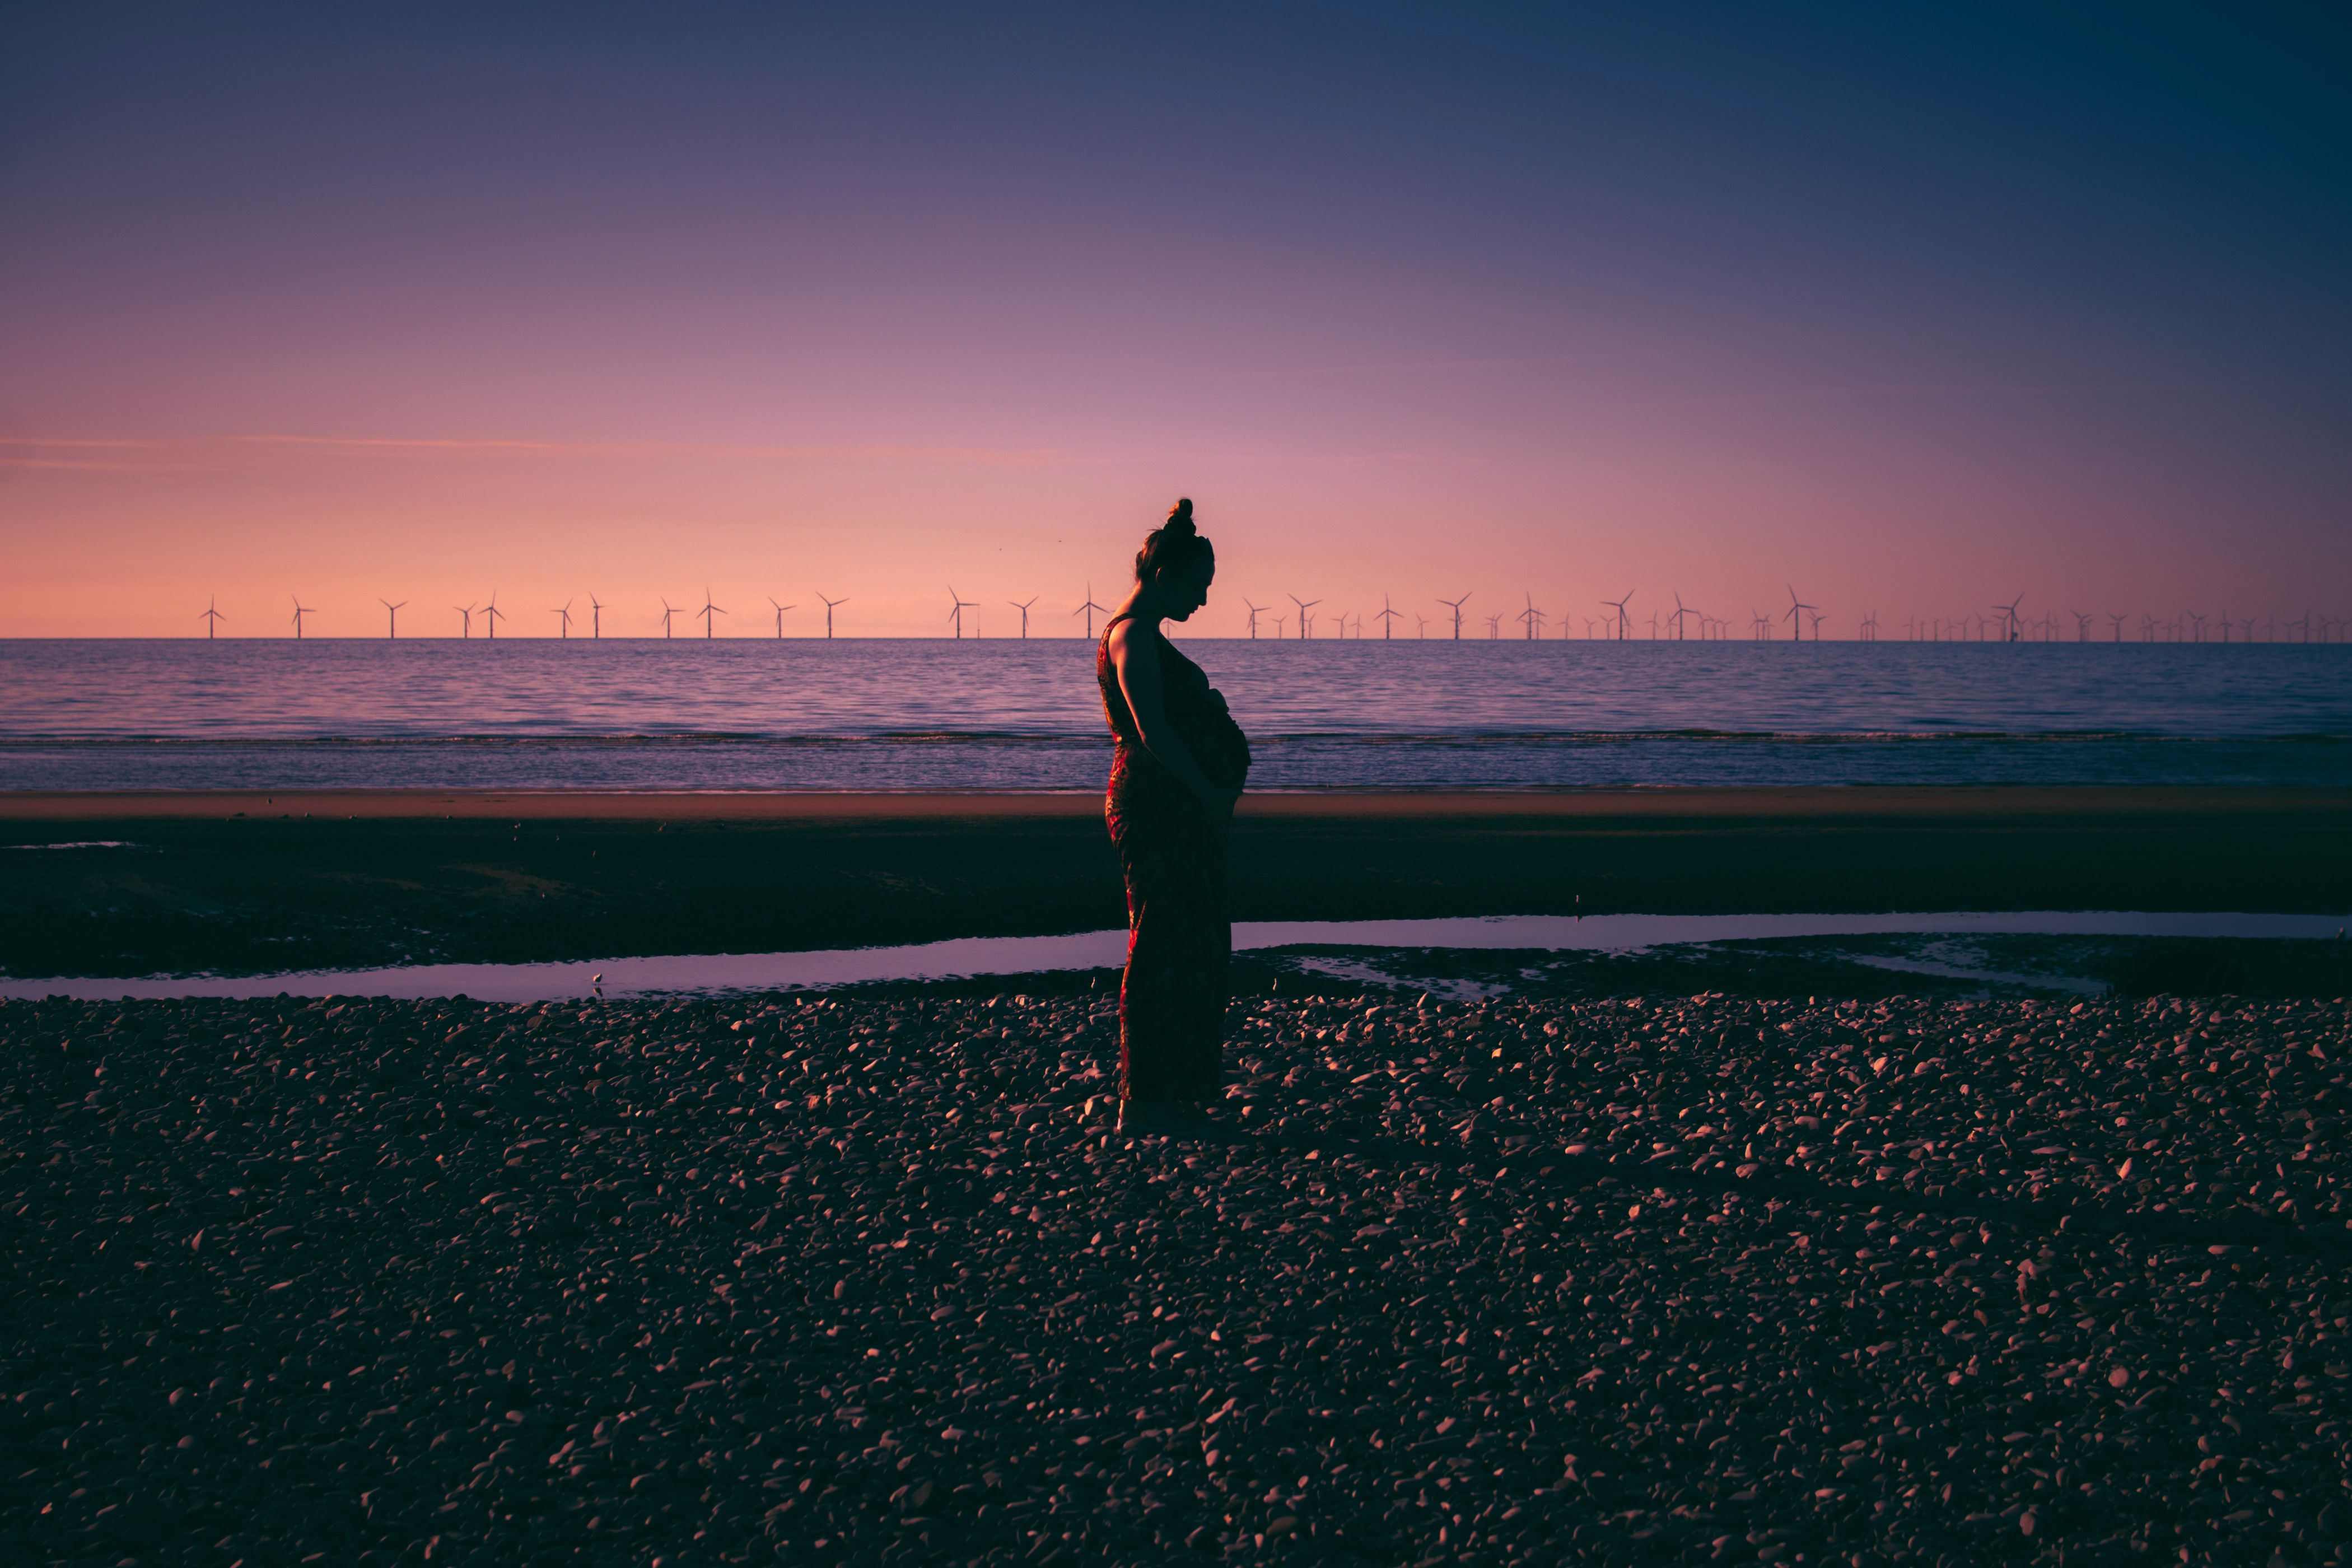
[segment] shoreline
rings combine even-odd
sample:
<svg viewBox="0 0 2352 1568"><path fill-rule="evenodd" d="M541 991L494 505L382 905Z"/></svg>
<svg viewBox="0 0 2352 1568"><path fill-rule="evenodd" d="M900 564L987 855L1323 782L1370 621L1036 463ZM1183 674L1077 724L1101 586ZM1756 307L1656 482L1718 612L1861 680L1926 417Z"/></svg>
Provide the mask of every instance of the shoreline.
<svg viewBox="0 0 2352 1568"><path fill-rule="evenodd" d="M1243 796L1237 817L1369 819L1768 816L1969 818L2011 816L2224 815L2321 811L2352 816L2352 790L2301 786L2129 785L1831 785L1685 786L1541 790L1355 790L1262 792ZM312 791L0 791L0 821L161 820L310 816L363 821L440 818L605 821L751 821L1096 816L1102 810L1097 791L755 792L379 789Z"/></svg>

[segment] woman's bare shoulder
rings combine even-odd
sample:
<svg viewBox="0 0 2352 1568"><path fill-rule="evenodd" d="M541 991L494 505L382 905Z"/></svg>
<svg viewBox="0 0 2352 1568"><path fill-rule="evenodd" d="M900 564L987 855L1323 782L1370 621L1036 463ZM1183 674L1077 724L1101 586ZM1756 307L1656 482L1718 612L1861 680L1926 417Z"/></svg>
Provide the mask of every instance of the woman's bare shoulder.
<svg viewBox="0 0 2352 1568"><path fill-rule="evenodd" d="M1148 658L1154 656L1156 649L1152 637L1139 632L1139 623L1131 618L1116 623L1107 633L1107 646L1114 658L1118 659L1139 654Z"/></svg>

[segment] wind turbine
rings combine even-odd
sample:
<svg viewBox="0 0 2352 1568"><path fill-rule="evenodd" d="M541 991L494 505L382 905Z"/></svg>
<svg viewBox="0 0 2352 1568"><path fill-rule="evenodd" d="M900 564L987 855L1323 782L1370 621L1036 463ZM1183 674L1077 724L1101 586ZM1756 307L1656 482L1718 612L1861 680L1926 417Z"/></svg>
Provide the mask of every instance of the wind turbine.
<svg viewBox="0 0 2352 1568"><path fill-rule="evenodd" d="M1799 601L1791 584L1790 588L1791 605L1786 616L1792 626L1792 640L1802 641L1802 626L1801 613L1817 608Z"/></svg>
<svg viewBox="0 0 2352 1568"><path fill-rule="evenodd" d="M591 598L592 607L592 640L601 640L601 604L592 593Z"/></svg>
<svg viewBox="0 0 2352 1568"><path fill-rule="evenodd" d="M1300 637L1303 641L1308 636L1308 625L1307 611L1314 605L1319 604L1321 600L1302 601L1295 595L1289 595L1298 608L1298 622L1301 628Z"/></svg>
<svg viewBox="0 0 2352 1568"><path fill-rule="evenodd" d="M1685 640L1686 635L1685 616L1701 613L1683 605L1677 590L1674 595L1675 608L1666 618L1672 621L1676 626L1676 640ZM1703 626L1705 618L1702 615Z"/></svg>
<svg viewBox="0 0 2352 1568"><path fill-rule="evenodd" d="M662 622L666 640L674 637L673 626L673 617L678 612L675 607L668 605L665 595L661 601L663 607Z"/></svg>
<svg viewBox="0 0 2352 1568"><path fill-rule="evenodd" d="M1087 585L1086 601L1076 609L1072 612L1074 616L1083 614L1086 617L1086 634L1089 640L1093 639L1092 615L1097 613L1108 614L1108 607L1099 605L1091 598L1091 585L1090 581Z"/></svg>
<svg viewBox="0 0 2352 1568"><path fill-rule="evenodd" d="M461 633L461 639L469 638L471 619L476 606L469 605L466 606L452 606L463 618Z"/></svg>
<svg viewBox="0 0 2352 1568"><path fill-rule="evenodd" d="M303 637L303 616L309 613L318 613L313 609L299 605L299 596L289 595L294 600L294 609L292 619L297 641Z"/></svg>
<svg viewBox="0 0 2352 1568"><path fill-rule="evenodd" d="M568 599L565 605L549 612L559 616L560 624L560 640L568 638L569 627L572 622L571 605L573 601Z"/></svg>
<svg viewBox="0 0 2352 1568"><path fill-rule="evenodd" d="M848 602L847 596L838 599L828 598L820 592L819 596L826 607L826 637L829 641L834 637L834 626L833 611L838 605Z"/></svg>
<svg viewBox="0 0 2352 1568"><path fill-rule="evenodd" d="M709 640L714 635L716 615L730 613L721 607L716 606L707 587L706 589L706 605L697 614L706 621L706 640Z"/></svg>
<svg viewBox="0 0 2352 1568"><path fill-rule="evenodd" d="M1244 599L1245 607L1249 613L1248 634L1252 641L1257 638L1257 618L1259 615L1265 613L1268 607L1257 606Z"/></svg>
<svg viewBox="0 0 2352 1568"><path fill-rule="evenodd" d="M1417 636L1420 640L1426 640L1426 630L1427 617L1416 613L1414 616L1417 624Z"/></svg>
<svg viewBox="0 0 2352 1568"><path fill-rule="evenodd" d="M2023 596L2021 593L2007 605L1997 605L1990 606L2001 614L2004 634L2003 640L2009 642L2021 641L2021 624L2017 611Z"/></svg>
<svg viewBox="0 0 2352 1568"><path fill-rule="evenodd" d="M207 639L211 640L216 634L216 627L218 621L226 617L216 609L216 595L210 595L208 599L208 608L204 612L200 612L198 618L207 620Z"/></svg>
<svg viewBox="0 0 2352 1568"><path fill-rule="evenodd" d="M962 635L961 618L961 610L965 607L976 607L975 602L961 601L950 584L950 590L952 603L950 619L954 623L954 636L960 639Z"/></svg>
<svg viewBox="0 0 2352 1568"><path fill-rule="evenodd" d="M1037 596L1033 595L1033 599L1025 603L1011 601L1006 602L1020 611L1021 616L1021 624L1020 637L1024 641L1027 635L1027 619L1030 608L1035 604Z"/></svg>
<svg viewBox="0 0 2352 1568"><path fill-rule="evenodd" d="M1461 640L1462 607L1468 598L1475 595L1471 593L1466 593L1456 600L1447 601L1441 598L1435 601L1449 607L1453 612L1453 640Z"/></svg>
<svg viewBox="0 0 2352 1568"><path fill-rule="evenodd" d="M1383 640L1391 640L1394 619L1400 616L1402 613L1394 611L1390 603L1390 596L1384 593L1383 599L1383 608L1375 617L1383 623Z"/></svg>
<svg viewBox="0 0 2352 1568"><path fill-rule="evenodd" d="M1502 616L1498 613L1486 616L1490 630L1490 640L1498 640L1499 635L1499 626Z"/></svg>
<svg viewBox="0 0 2352 1568"><path fill-rule="evenodd" d="M1526 640L1535 640L1538 635L1540 626L1548 617L1532 605L1531 592L1527 596L1527 606L1517 618L1521 619L1527 628Z"/></svg>
<svg viewBox="0 0 2352 1568"><path fill-rule="evenodd" d="M1617 601L1601 600L1598 602L1613 608L1616 612L1617 640L1627 640L1630 634L1630 620L1627 614L1626 606L1636 591L1629 590L1628 594Z"/></svg>
<svg viewBox="0 0 2352 1568"><path fill-rule="evenodd" d="M485 610L488 628L488 637L494 641L497 622L505 617L504 613L497 607L494 590L492 597Z"/></svg>
<svg viewBox="0 0 2352 1568"><path fill-rule="evenodd" d="M775 636L780 641L783 636L782 624L782 616L784 612L797 605L779 604L770 595L770 601L775 611Z"/></svg>

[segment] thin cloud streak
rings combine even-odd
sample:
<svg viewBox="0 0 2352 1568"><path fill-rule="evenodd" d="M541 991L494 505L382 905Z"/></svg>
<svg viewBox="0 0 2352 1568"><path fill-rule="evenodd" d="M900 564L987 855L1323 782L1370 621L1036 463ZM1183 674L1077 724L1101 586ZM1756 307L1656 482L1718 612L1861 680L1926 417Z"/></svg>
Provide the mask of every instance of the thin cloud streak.
<svg viewBox="0 0 2352 1568"><path fill-rule="evenodd" d="M882 444L805 446L612 441L535 441L511 438L321 437L263 434L163 440L103 437L0 437L0 447L154 452L154 461L104 462L69 458L0 455L0 468L138 472L192 471L206 465L186 461L189 453L211 451L218 458L271 449L362 458L380 454L425 458L509 457L521 458L748 459L790 461L907 461L1024 468L1160 465L1174 461L1238 467L1301 466L1430 465L1476 461L1465 454L1420 450L1250 452L1159 450L1085 454L1059 448L1000 448Z"/></svg>
<svg viewBox="0 0 2352 1568"><path fill-rule="evenodd" d="M1322 378L1430 371L1526 369L1575 365L1591 366L1618 362L1616 356L1544 354L1514 356L1483 356L1365 362L1333 365L1241 370L1229 373L1229 379L1239 381Z"/></svg>
<svg viewBox="0 0 2352 1568"><path fill-rule="evenodd" d="M643 442L553 442L493 438L436 437L310 437L269 434L227 437L236 444L361 452L404 451L493 455L649 458L742 458L804 460L907 459L1031 467L1074 460L1071 454L1053 448L955 447L887 444L803 446Z"/></svg>
<svg viewBox="0 0 2352 1568"><path fill-rule="evenodd" d="M0 457L0 470L28 471L67 471L145 474L202 471L202 465L167 462L111 462L62 458Z"/></svg>

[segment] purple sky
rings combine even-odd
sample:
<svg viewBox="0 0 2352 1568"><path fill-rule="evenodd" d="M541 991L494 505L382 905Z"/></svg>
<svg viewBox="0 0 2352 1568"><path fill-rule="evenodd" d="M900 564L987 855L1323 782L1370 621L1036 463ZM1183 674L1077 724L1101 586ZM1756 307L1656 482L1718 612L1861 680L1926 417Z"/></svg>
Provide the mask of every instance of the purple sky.
<svg viewBox="0 0 2352 1568"><path fill-rule="evenodd" d="M1456 8L889 10L826 17L743 7L227 7L16 16L0 38L0 635L183 634L215 593L234 634L281 635L291 595L320 608L313 634L379 634L378 595L416 605L403 628L442 634L495 589L522 634L552 633L551 605L597 594L612 631L652 631L662 597L730 605L729 631L821 627L814 595L849 595L846 632L940 631L950 582L1002 632L1033 593L1045 626L1122 585L1136 539L1178 493L1194 496L1224 568L1203 629L1238 631L1244 597L1433 614L1437 594L1589 617L1628 587L1745 622L1797 584L1848 636L1861 614L1956 616L2025 592L2028 610L2351 611L2352 124L2340 20L2274 9L2263 24L2135 8L1971 8L1941 17L1730 6L1621 16Z"/></svg>

